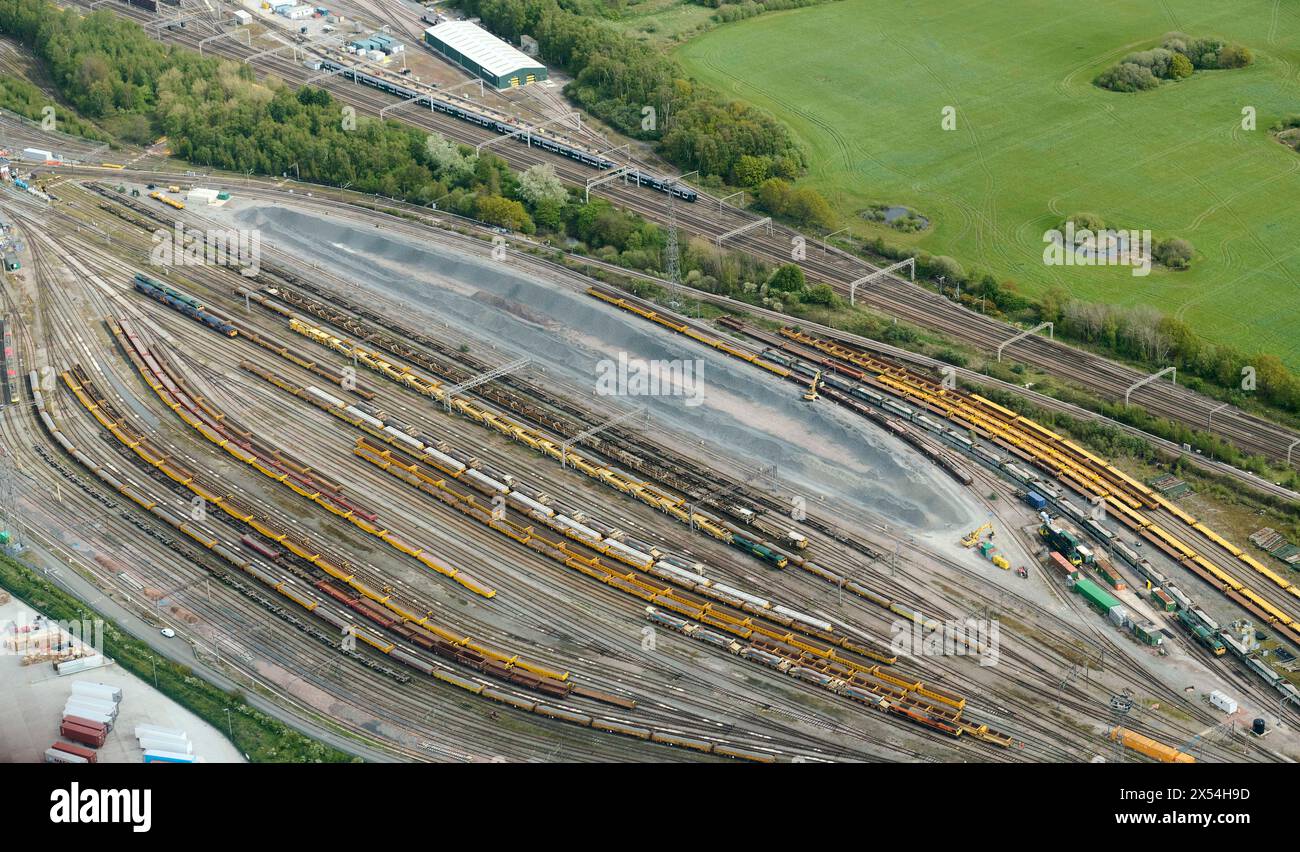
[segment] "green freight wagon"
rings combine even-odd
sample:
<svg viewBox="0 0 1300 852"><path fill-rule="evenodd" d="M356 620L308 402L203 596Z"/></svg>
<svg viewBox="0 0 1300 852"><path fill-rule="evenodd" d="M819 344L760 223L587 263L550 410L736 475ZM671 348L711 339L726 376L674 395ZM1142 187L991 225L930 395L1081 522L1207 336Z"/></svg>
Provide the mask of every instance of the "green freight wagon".
<svg viewBox="0 0 1300 852"><path fill-rule="evenodd" d="M1076 580L1074 588L1092 607L1105 616L1115 607L1120 605L1118 601L1103 590L1099 585L1082 576Z"/></svg>

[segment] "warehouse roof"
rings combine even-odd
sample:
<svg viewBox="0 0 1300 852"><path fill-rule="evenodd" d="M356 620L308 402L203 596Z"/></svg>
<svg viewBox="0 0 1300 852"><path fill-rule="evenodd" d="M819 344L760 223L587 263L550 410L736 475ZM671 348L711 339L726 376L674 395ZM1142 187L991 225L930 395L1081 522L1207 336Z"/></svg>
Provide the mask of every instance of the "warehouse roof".
<svg viewBox="0 0 1300 852"><path fill-rule="evenodd" d="M525 67L539 67L539 62L468 21L448 21L425 30L426 34L442 42L481 67L489 74L501 76Z"/></svg>

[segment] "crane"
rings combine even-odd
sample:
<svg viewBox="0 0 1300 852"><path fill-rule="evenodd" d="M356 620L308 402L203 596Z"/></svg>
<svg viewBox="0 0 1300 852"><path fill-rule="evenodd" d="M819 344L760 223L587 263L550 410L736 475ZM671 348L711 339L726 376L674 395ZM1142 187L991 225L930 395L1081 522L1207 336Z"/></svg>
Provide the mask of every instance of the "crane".
<svg viewBox="0 0 1300 852"><path fill-rule="evenodd" d="M803 395L804 401L816 401L819 397L817 391L822 374L821 370L817 370L812 379L808 388Z"/></svg>
<svg viewBox="0 0 1300 852"><path fill-rule="evenodd" d="M980 540L984 532L992 532L993 526L991 522L987 522L976 529L972 531L965 537L961 540L961 544L967 548L974 547Z"/></svg>

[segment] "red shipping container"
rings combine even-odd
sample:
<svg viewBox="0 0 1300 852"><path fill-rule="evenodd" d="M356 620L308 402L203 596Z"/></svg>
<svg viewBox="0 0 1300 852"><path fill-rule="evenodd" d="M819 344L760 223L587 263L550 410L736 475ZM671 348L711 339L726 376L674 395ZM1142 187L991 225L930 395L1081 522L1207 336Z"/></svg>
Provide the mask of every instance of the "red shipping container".
<svg viewBox="0 0 1300 852"><path fill-rule="evenodd" d="M78 716L69 715L63 717L63 721L77 725L87 729L107 734L108 729L105 724L86 719Z"/></svg>
<svg viewBox="0 0 1300 852"><path fill-rule="evenodd" d="M63 729L73 730L98 737L105 736L105 732L97 728L86 726L72 722L64 721L60 726L61 731Z"/></svg>
<svg viewBox="0 0 1300 852"><path fill-rule="evenodd" d="M1050 559L1052 563L1060 573L1067 577L1077 576L1078 568L1070 563L1062 556L1058 552L1052 551L1050 555Z"/></svg>
<svg viewBox="0 0 1300 852"><path fill-rule="evenodd" d="M96 748L103 746L107 734L72 724L65 723L60 726L60 735L75 742Z"/></svg>
<svg viewBox="0 0 1300 852"><path fill-rule="evenodd" d="M97 763L97 751L61 741L53 743L52 748L80 757L86 760L90 763Z"/></svg>

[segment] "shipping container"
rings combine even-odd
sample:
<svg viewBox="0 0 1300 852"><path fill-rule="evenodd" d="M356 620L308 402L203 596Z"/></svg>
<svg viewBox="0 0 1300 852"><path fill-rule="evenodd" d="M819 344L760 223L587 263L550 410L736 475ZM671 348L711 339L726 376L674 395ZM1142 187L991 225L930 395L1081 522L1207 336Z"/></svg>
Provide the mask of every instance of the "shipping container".
<svg viewBox="0 0 1300 852"><path fill-rule="evenodd" d="M1209 700L1211 704L1229 714L1236 713L1238 706L1236 700L1220 691L1216 690L1210 693Z"/></svg>
<svg viewBox="0 0 1300 852"><path fill-rule="evenodd" d="M144 752L143 759L143 763L193 763L197 760L192 754L181 754L162 751L147 751Z"/></svg>
<svg viewBox="0 0 1300 852"><path fill-rule="evenodd" d="M44 757L44 762L49 763L84 764L91 762L86 759L77 755L51 747L45 750Z"/></svg>
<svg viewBox="0 0 1300 852"><path fill-rule="evenodd" d="M64 708L62 716L66 718L78 718L87 720L95 724L103 725L106 730L111 730L115 721L114 717L99 712L91 708L69 702Z"/></svg>
<svg viewBox="0 0 1300 852"><path fill-rule="evenodd" d="M65 710L72 707L92 710L101 715L106 715L115 720L118 710L118 706L116 702L97 699L82 695L73 695L68 698L65 704Z"/></svg>
<svg viewBox="0 0 1300 852"><path fill-rule="evenodd" d="M1055 570L1059 574L1067 578L1076 578L1078 575L1078 568L1070 563L1058 552L1052 551L1049 558L1049 563Z"/></svg>
<svg viewBox="0 0 1300 852"><path fill-rule="evenodd" d="M108 725L93 719L74 715L65 715L62 720L91 730L95 730L107 734L111 728Z"/></svg>
<svg viewBox="0 0 1300 852"><path fill-rule="evenodd" d="M188 740L187 732L177 729L169 729L151 725L141 724L134 727L134 735L138 738L142 736L153 735L157 735L182 740Z"/></svg>
<svg viewBox="0 0 1300 852"><path fill-rule="evenodd" d="M88 681L76 681L71 684L72 694L83 694L91 698L115 703L120 702L122 695L121 689L107 684Z"/></svg>
<svg viewBox="0 0 1300 852"><path fill-rule="evenodd" d="M63 742L62 741L53 743L52 748L78 757L89 763L97 763L97 752L93 750L81 746Z"/></svg>
<svg viewBox="0 0 1300 852"><path fill-rule="evenodd" d="M1107 584L1118 591L1126 590L1127 586L1120 575L1108 564L1104 562L1098 562L1095 567L1098 574Z"/></svg>
<svg viewBox="0 0 1300 852"><path fill-rule="evenodd" d="M1047 503L1045 498L1041 495L1034 491L1030 491L1025 494L1024 501L1036 511L1041 511L1046 507Z"/></svg>
<svg viewBox="0 0 1300 852"><path fill-rule="evenodd" d="M106 735L99 731L72 724L65 721L60 726L60 735L67 739L95 748L102 747L106 739Z"/></svg>
<svg viewBox="0 0 1300 852"><path fill-rule="evenodd" d="M61 677L101 667L105 664L105 658L101 655L93 655L55 664L55 670Z"/></svg>
<svg viewBox="0 0 1300 852"><path fill-rule="evenodd" d="M1161 588L1157 587L1151 590L1151 600L1164 610L1171 612L1177 610L1177 605L1173 598Z"/></svg>
<svg viewBox="0 0 1300 852"><path fill-rule="evenodd" d="M1094 609L1104 615L1119 605L1118 601L1090 580L1081 576L1076 581L1074 588Z"/></svg>
<svg viewBox="0 0 1300 852"><path fill-rule="evenodd" d="M1134 623L1133 627L1133 631L1139 640L1149 645L1162 645L1164 636L1159 627L1153 622L1145 622L1143 623Z"/></svg>
<svg viewBox="0 0 1300 852"><path fill-rule="evenodd" d="M171 752L183 754L192 753L193 747L188 741L154 734L147 734L137 738L142 750L152 751Z"/></svg>

